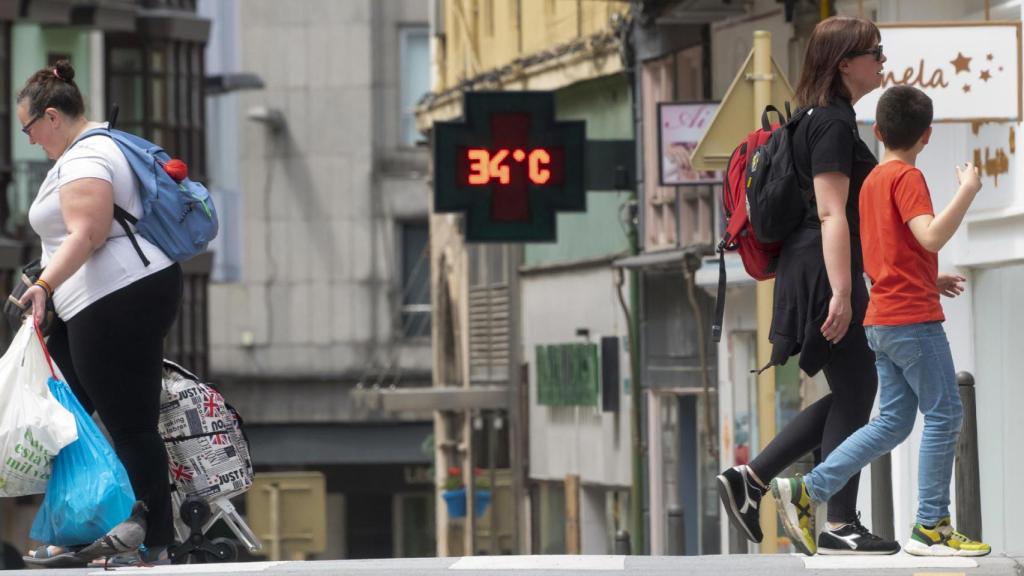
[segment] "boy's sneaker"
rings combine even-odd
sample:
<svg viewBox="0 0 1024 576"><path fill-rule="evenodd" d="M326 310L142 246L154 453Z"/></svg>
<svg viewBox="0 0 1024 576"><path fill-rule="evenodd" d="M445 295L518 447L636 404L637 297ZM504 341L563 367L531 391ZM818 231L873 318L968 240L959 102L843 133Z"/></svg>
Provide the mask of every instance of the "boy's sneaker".
<svg viewBox="0 0 1024 576"><path fill-rule="evenodd" d="M744 533L750 541L757 543L762 542L763 536L759 521L759 507L761 499L766 490L758 486L750 476L747 466L736 466L723 471L717 478L719 495L728 516L733 525Z"/></svg>
<svg viewBox="0 0 1024 576"><path fill-rule="evenodd" d="M930 529L919 523L915 524L910 538L903 549L909 554L920 556L983 556L991 553L991 547L987 544L973 540L952 528L950 517L945 517L936 526Z"/></svg>
<svg viewBox="0 0 1024 576"><path fill-rule="evenodd" d="M901 548L899 542L887 540L873 534L864 526L860 523L859 514L857 520L834 530L826 528L818 537L818 553L824 555L890 555L899 552Z"/></svg>
<svg viewBox="0 0 1024 576"><path fill-rule="evenodd" d="M801 477L794 478L778 478L771 481L771 490L777 505L778 512L784 528L794 546L803 553L812 557L816 552L817 548L814 535L814 506Z"/></svg>

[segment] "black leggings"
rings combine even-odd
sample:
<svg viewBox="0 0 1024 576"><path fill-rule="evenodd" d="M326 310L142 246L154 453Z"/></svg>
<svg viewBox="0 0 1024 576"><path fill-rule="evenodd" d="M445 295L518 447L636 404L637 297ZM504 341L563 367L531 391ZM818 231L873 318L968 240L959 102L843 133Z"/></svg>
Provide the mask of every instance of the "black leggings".
<svg viewBox="0 0 1024 576"><path fill-rule="evenodd" d="M840 346L834 350L830 361L823 369L831 392L802 411L788 424L775 437L749 465L763 482L768 482L805 454L815 450L815 462L824 459L850 435L868 422L877 389L877 377L874 354L869 348L863 325L852 323ZM857 518L856 504L859 485L859 473L851 478L844 487L829 500L827 519L832 522L851 522Z"/></svg>
<svg viewBox="0 0 1024 576"><path fill-rule="evenodd" d="M182 293L182 273L179 265L175 264L110 294L93 303L65 322L56 322L46 345L86 412L97 412L113 441L114 447L128 474L137 499L145 501L148 507L146 545L150 547L169 545L174 541L166 448L157 428L161 396L163 342L176 316Z"/></svg>

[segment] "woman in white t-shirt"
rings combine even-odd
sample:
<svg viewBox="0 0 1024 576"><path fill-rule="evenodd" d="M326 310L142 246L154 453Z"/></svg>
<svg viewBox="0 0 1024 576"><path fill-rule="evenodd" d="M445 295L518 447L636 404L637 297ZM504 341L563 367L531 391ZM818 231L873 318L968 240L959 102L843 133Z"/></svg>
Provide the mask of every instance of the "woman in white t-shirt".
<svg viewBox="0 0 1024 576"><path fill-rule="evenodd" d="M128 473L137 499L147 506L145 548L152 555L172 543L172 518L166 449L157 429L162 377L163 341L175 318L183 289L181 267L139 235L134 235L141 252L137 252L126 232L112 217L115 203L137 217L143 215L137 182L129 164L112 139L97 135L75 142L81 133L104 124L89 121L84 115L84 104L70 64L65 59L32 75L17 97L17 116L30 143L40 145L54 162L29 210L29 223L41 239L43 271L37 283L26 291L21 302L31 306L35 321L40 321L48 299L52 299L57 317L46 345L85 410L99 414ZM91 559L76 555L74 547L43 546L26 557L27 562L51 566L84 563ZM131 551L144 542L110 540L108 553Z"/></svg>

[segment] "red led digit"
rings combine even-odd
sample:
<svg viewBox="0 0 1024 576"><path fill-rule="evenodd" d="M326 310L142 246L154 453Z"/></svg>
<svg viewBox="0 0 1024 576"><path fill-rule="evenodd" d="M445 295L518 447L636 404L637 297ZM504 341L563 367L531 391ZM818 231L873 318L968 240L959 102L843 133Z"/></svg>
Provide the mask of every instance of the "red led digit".
<svg viewBox="0 0 1024 576"><path fill-rule="evenodd" d="M467 156L470 162L469 167L468 183L471 185L483 185L488 183L490 179L489 169L489 152L485 149L468 149Z"/></svg>
<svg viewBox="0 0 1024 576"><path fill-rule="evenodd" d="M538 185L542 185L548 182L551 177L551 173L547 166L550 166L551 158L550 154L544 149L538 148L529 153L529 178L531 182Z"/></svg>
<svg viewBox="0 0 1024 576"><path fill-rule="evenodd" d="M494 154L489 163L489 179L497 178L500 184L509 184L511 180L510 175L510 169L508 165L501 165L510 152L506 149L500 149Z"/></svg>

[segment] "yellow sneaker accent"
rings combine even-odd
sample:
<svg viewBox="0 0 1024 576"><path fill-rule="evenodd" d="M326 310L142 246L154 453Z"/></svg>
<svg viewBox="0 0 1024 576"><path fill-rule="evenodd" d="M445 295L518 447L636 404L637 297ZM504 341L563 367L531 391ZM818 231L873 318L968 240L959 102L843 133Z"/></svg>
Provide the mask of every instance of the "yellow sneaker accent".
<svg viewBox="0 0 1024 576"><path fill-rule="evenodd" d="M795 548L810 557L818 551L814 531L815 527L814 516L814 505L801 478L778 478L771 481L771 490L777 505L777 510L785 530Z"/></svg>
<svg viewBox="0 0 1024 576"><path fill-rule="evenodd" d="M945 517L931 529L925 527L919 523L914 526L911 536L904 548L907 553L920 556L983 556L991 553L991 547L987 544L973 540L953 528L949 517Z"/></svg>

